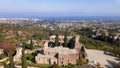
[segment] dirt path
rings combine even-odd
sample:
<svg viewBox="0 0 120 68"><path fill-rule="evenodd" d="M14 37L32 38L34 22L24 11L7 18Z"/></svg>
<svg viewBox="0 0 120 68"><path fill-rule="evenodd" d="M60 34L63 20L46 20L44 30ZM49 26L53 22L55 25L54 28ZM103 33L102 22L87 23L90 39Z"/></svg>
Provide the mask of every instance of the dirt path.
<svg viewBox="0 0 120 68"><path fill-rule="evenodd" d="M112 56L104 54L104 51L95 50L89 49L86 50L86 51L88 55L88 57L92 63L92 61L98 62L105 68L113 68L113 67L116 63L120 62L119 58Z"/></svg>

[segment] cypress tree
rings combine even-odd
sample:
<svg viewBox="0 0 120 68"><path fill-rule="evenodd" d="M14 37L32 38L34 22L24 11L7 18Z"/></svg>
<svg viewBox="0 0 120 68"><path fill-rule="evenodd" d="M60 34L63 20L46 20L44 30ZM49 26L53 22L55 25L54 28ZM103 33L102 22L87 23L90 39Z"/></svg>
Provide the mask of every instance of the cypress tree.
<svg viewBox="0 0 120 68"><path fill-rule="evenodd" d="M65 32L64 37L64 47L67 47L67 39L68 41L67 36L67 32Z"/></svg>
<svg viewBox="0 0 120 68"><path fill-rule="evenodd" d="M24 43L22 51L22 68L27 68L26 60L25 53L25 43Z"/></svg>
<svg viewBox="0 0 120 68"><path fill-rule="evenodd" d="M81 49L81 53L83 60L85 57L85 49L83 45Z"/></svg>
<svg viewBox="0 0 120 68"><path fill-rule="evenodd" d="M14 68L14 63L13 59L12 52L9 52L10 64L10 68Z"/></svg>
<svg viewBox="0 0 120 68"><path fill-rule="evenodd" d="M10 66L5 63L4 64L4 68L12 68Z"/></svg>
<svg viewBox="0 0 120 68"><path fill-rule="evenodd" d="M31 38L30 43L30 48L32 51L33 47L33 42Z"/></svg>
<svg viewBox="0 0 120 68"><path fill-rule="evenodd" d="M56 34L55 41L55 46L59 46L58 35L59 34Z"/></svg>

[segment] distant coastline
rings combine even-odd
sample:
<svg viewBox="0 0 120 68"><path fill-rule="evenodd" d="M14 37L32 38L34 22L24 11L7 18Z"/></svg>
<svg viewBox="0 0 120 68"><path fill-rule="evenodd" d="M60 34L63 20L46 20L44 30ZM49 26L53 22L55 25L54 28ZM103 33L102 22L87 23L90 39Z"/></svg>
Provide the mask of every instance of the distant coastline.
<svg viewBox="0 0 120 68"><path fill-rule="evenodd" d="M46 20L120 20L120 16L45 16L33 17L35 16L27 17L28 16L24 17L18 17L14 16L16 17L0 17L1 18L32 18Z"/></svg>
<svg viewBox="0 0 120 68"><path fill-rule="evenodd" d="M68 16L64 17L39 17L39 19L50 20L120 20L120 15L119 17L109 16L81 16L77 17L79 16L73 17L68 17L70 16L66 17Z"/></svg>

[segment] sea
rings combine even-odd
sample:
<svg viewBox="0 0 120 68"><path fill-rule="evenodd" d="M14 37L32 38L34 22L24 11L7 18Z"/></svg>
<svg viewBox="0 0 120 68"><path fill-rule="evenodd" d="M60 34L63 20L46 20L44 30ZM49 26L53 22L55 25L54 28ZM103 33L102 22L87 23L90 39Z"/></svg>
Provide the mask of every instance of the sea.
<svg viewBox="0 0 120 68"><path fill-rule="evenodd" d="M15 16L17 17L4 17L5 18L32 18L44 20L120 20L120 16L29 16L21 17L23 16L19 17ZM2 17L2 18L3 18L3 17Z"/></svg>
<svg viewBox="0 0 120 68"><path fill-rule="evenodd" d="M118 17L110 16L83 16L77 17L79 16L75 17L71 17L73 16L69 17L71 16L67 17L35 17L43 20L120 20L120 17L116 16Z"/></svg>

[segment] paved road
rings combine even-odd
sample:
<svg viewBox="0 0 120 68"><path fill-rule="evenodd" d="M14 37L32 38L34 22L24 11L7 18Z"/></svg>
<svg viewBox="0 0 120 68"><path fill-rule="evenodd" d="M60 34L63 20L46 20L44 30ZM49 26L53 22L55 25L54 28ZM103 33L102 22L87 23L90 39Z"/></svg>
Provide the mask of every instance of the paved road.
<svg viewBox="0 0 120 68"><path fill-rule="evenodd" d="M104 54L104 51L95 50L89 49L86 50L86 51L88 55L88 57L90 60L91 61L99 62L104 68L113 68L114 64L118 63L119 62L120 62L119 58L112 56Z"/></svg>

